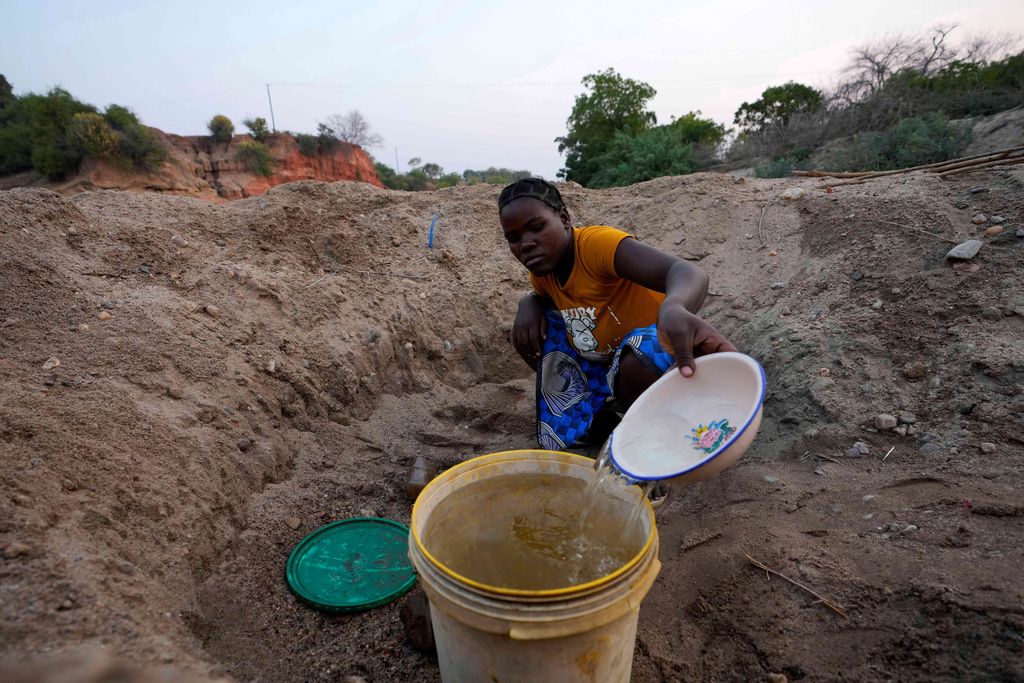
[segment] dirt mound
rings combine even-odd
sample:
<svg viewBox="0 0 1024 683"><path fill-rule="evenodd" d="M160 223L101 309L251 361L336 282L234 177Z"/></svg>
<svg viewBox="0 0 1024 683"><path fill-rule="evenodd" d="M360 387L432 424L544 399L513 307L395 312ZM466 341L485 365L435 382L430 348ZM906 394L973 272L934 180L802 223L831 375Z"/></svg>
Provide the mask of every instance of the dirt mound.
<svg viewBox="0 0 1024 683"><path fill-rule="evenodd" d="M408 522L401 483L412 458L423 454L443 469L475 454L532 444L533 379L512 352L507 333L526 276L504 247L494 212L495 186L403 194L358 183L299 182L223 206L181 197L102 191L66 198L38 188L0 192L0 449L0 653L14 660L44 658L69 648L94 647L164 674L289 681L321 680L418 681L436 678L436 664L406 643L398 615L404 600L357 616L325 616L298 604L282 581L283 565L294 542L325 522L366 512ZM664 569L642 609L634 680L759 679L772 672L812 680L1020 679L1024 592L1015 569L1024 558L1024 513L1019 494L1024 456L1024 301L1021 285L1021 178L979 171L951 182L911 174L825 192L810 181L760 181L704 174L597 192L566 185L563 192L576 222L618 225L661 248L701 262L713 279L705 315L765 365L770 384L762 432L743 462L715 479L677 492L658 512ZM977 212L1005 218L969 268L954 271L943 258L951 243L991 227L970 222ZM745 552L845 606L846 619L748 564ZM897 432L874 429L880 412L900 418ZM433 213L441 215L433 250L425 246ZM781 201L781 189L806 188L803 200ZM845 455L858 440L870 451L860 458Z"/></svg>

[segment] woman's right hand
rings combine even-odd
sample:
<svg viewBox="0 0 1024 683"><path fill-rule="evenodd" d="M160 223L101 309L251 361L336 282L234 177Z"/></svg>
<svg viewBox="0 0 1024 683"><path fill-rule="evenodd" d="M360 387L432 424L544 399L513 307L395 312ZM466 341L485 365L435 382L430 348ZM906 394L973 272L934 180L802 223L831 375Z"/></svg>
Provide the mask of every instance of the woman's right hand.
<svg viewBox="0 0 1024 683"><path fill-rule="evenodd" d="M536 371L543 349L543 342L546 338L546 328L547 324L543 302L541 298L533 294L528 294L520 300L512 332L512 340L515 348L526 363Z"/></svg>

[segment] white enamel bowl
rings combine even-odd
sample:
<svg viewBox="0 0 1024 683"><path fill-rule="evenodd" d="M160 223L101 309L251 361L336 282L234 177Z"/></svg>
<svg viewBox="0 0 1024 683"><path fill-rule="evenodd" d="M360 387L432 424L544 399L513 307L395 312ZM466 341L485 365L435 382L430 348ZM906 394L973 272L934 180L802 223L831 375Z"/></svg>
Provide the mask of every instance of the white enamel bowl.
<svg viewBox="0 0 1024 683"><path fill-rule="evenodd" d="M686 379L674 368L656 381L634 402L612 434L609 449L611 460L621 472L637 480L669 480L685 484L710 477L731 465L748 449L760 426L766 383L764 371L758 362L744 353L724 352L696 358L696 374Z"/></svg>

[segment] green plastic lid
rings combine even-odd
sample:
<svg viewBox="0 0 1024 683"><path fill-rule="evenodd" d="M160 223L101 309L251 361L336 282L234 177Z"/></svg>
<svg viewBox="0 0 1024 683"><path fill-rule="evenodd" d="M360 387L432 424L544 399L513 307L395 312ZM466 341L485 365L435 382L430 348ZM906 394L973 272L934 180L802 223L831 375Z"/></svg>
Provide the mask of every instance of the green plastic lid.
<svg viewBox="0 0 1024 683"><path fill-rule="evenodd" d="M404 594L415 584L416 576L408 556L408 528L394 521L377 518L361 517L334 522L317 530L300 541L293 550L286 565L286 579L296 595L317 609L342 612L363 610L385 604Z"/></svg>

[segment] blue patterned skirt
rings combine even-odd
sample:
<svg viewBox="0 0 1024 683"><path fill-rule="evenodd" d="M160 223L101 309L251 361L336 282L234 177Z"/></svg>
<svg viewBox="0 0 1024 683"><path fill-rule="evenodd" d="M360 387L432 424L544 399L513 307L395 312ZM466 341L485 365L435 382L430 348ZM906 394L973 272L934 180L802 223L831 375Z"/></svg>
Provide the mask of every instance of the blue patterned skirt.
<svg viewBox="0 0 1024 683"><path fill-rule="evenodd" d="M635 353L642 363L656 375L661 375L674 365L674 358L659 345L655 325L637 328L626 335L618 347L610 364L583 358L576 350L567 334L562 316L557 311L547 310L547 333L543 345L543 355L537 371L537 439L540 447L549 450L558 450L582 443L596 415L613 394L622 353L626 348Z"/></svg>

